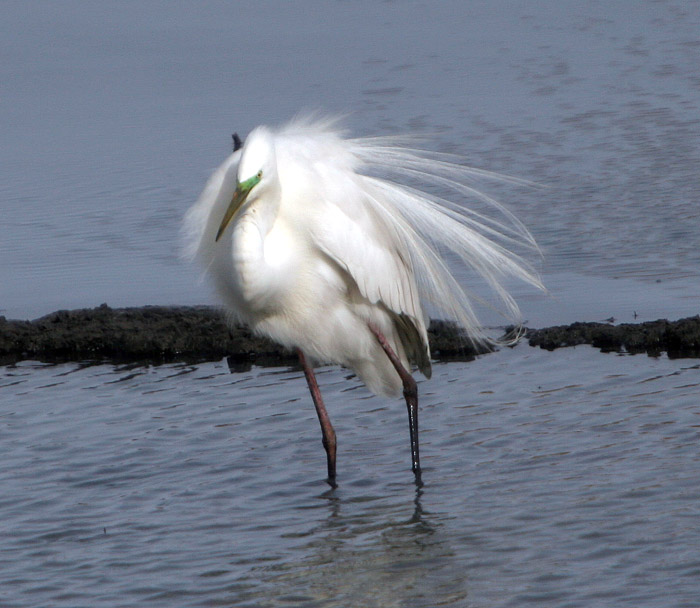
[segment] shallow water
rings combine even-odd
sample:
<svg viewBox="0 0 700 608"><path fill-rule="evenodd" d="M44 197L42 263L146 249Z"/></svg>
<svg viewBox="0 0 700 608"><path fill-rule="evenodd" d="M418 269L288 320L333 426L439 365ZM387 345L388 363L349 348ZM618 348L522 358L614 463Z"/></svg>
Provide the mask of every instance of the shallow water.
<svg viewBox="0 0 700 608"><path fill-rule="evenodd" d="M695 361L604 355L588 347L549 353L523 345L472 362L435 365L434 381L420 383L424 486L418 490L413 481L405 409L400 401L377 399L340 369L324 368L318 376L339 436L339 488L332 492L323 480L325 461L318 426L301 371L257 368L231 375L225 363L137 367L22 364L2 369L0 396L5 404L0 422L3 544L0 550L0 597L4 606L50 605L55 606L440 606L693 606L700 592L700 491L698 394L700 365Z"/></svg>
<svg viewBox="0 0 700 608"><path fill-rule="evenodd" d="M192 366L43 365L31 361L0 369L0 604L4 606L370 606L385 607L484 606L698 606L699 589L698 361L606 355L585 347L548 353L522 345L471 362L435 365L434 379L420 384L424 486L417 490L411 474L405 409L401 402L374 398L343 370L325 367L319 377L339 438L339 488L331 492L323 480L325 463L317 422L301 372L287 369L229 370L223 361ZM528 189L490 187L531 229L544 251L541 266L547 297L513 286L525 320L534 327L585 320L674 318L700 313L700 147L700 8L696 2L306 3L304 12L290 4L166 3L3 3L0 7L2 145L0 151L0 315L28 319L65 307L213 303L193 269L179 259L179 225L211 170L227 155L233 130L244 136L258 123L283 121L305 107L346 113L353 134L416 133L438 150L458 152L472 165L534 180L543 187ZM503 323L487 311L485 323Z"/></svg>

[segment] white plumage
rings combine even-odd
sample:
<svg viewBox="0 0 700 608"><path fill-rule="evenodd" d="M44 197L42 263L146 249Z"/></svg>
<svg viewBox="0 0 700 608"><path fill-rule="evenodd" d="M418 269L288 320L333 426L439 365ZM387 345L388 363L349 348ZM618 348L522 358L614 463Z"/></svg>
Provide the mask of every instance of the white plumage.
<svg viewBox="0 0 700 608"><path fill-rule="evenodd" d="M466 292L454 278L440 253L450 251L490 283L511 316L517 319L518 307L501 284L505 277L513 276L541 288L537 274L509 248L514 244L537 249L528 231L506 210L474 189L474 180L488 174L455 164L449 156L406 148L398 138L345 138L332 121L305 119L274 129L262 126L251 132L243 148L233 153L212 175L198 201L187 214L185 228L189 253L203 264L234 319L290 348L298 348L316 362L341 364L355 371L372 392L391 396L401 392L402 380L369 325L373 325L384 335L406 369L415 364L425 376L431 376L425 305L429 305L444 318L456 321L477 341L485 338ZM462 199L475 196L490 203L503 219L497 220L469 210ZM422 188L450 191L460 199L454 203Z"/></svg>

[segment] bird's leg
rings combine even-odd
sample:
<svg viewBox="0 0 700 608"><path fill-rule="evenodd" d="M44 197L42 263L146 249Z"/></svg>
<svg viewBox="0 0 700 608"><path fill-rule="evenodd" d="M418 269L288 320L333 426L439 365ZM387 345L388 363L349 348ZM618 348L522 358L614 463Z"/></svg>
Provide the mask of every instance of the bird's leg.
<svg viewBox="0 0 700 608"><path fill-rule="evenodd" d="M304 354L301 349L297 349L298 356L301 363L320 423L323 437L322 441L327 455L328 483L335 488L336 486L336 435L327 412L312 368L308 363Z"/></svg>
<svg viewBox="0 0 700 608"><path fill-rule="evenodd" d="M418 426L418 402L417 383L409 371L405 368L382 332L372 322L368 322L368 326L370 330L374 335L385 352L402 380L404 389L403 390L408 412L412 459L412 469L418 482L420 482L420 466L419 449Z"/></svg>

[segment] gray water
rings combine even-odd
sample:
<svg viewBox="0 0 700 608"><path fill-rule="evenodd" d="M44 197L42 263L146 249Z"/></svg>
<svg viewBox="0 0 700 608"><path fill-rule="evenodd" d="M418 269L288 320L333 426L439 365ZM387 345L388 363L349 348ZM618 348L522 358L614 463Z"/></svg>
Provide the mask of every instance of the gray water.
<svg viewBox="0 0 700 608"><path fill-rule="evenodd" d="M412 480L405 408L401 402L374 398L355 380L336 368L323 368L318 377L339 437L339 488L332 492L324 482L325 456L302 372L285 369L258 369L232 374L223 363L137 367L20 364L3 370L0 389L4 405L0 425L2 439L0 597L2 606L601 606L697 606L700 589L700 496L698 396L700 373L698 362L600 354L586 347L551 353L523 345L468 364L437 364L433 381L420 383L424 487L418 490Z"/></svg>
<svg viewBox="0 0 700 608"><path fill-rule="evenodd" d="M420 383L424 487L413 484L403 403L373 397L342 369L324 368L318 377L339 436L339 488L331 492L323 480L324 460L318 426L301 372L288 369L229 370L224 362L159 367L23 363L0 370L0 606L699 606L698 362L601 354L587 347L547 353L522 345L463 364L437 364L432 381ZM259 123L283 121L304 108L344 113L353 134L416 133L432 148L460 153L471 165L534 180L541 188L491 188L531 229L544 251L539 265L548 295L513 286L525 319L533 326L609 318L626 321L697 315L700 292L700 4L696 2L350 3L161 3L7 2L0 4L0 315L29 319L63 307L214 303L210 290L180 258L179 225L212 169L228 154L233 130L243 136ZM486 311L485 323L502 322Z"/></svg>

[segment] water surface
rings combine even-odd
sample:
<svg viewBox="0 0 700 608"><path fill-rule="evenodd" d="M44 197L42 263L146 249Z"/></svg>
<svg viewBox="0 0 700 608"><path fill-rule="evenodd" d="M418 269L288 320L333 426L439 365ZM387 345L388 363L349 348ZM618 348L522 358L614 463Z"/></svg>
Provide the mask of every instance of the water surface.
<svg viewBox="0 0 700 608"><path fill-rule="evenodd" d="M57 309L100 305L193 304L213 302L210 292L180 258L179 226L183 214L196 198L211 170L228 154L233 130L244 136L257 124L284 121L305 108L345 114L352 134L414 133L433 148L457 152L474 166L532 179L543 189L489 189L511 207L535 235L543 250L542 275L551 293L548 299L517 289L525 318L539 325L615 317L626 320L697 315L700 256L699 213L700 117L700 6L695 2L591 2L422 3L307 3L305 10L266 1L247 7L220 2L186 3L152 2L113 6L82 2L2 4L0 21L2 145L0 149L0 308L8 318L33 318Z"/></svg>
<svg viewBox="0 0 700 608"><path fill-rule="evenodd" d="M700 366L692 361L601 354L587 347L551 353L523 345L468 363L438 364L432 382L422 382L421 434L425 486L417 489L412 478L406 414L402 401L375 398L340 369L324 368L318 377L339 437L339 488L332 492L323 480L326 465L319 428L300 370L262 368L231 374L224 363L138 367L21 364L2 369L0 435L3 543L0 549L0 597L4 606L50 605L55 606L544 606L692 606L698 599L700 493L698 395Z"/></svg>
<svg viewBox="0 0 700 608"><path fill-rule="evenodd" d="M339 438L339 488L332 493L323 480L325 464L318 425L301 372L293 369L229 370L224 362L143 366L22 363L0 368L0 604L7 606L201 606L276 607L697 606L700 589L697 361L605 355L587 347L548 353L521 345L471 362L435 365L434 380L420 383L424 487L413 484L405 409L402 402L371 397L345 370L325 367L319 377ZM697 315L700 292L700 118L700 8L696 2L512 2L371 3L257 3L248 7L222 2L109 4L77 2L0 4L0 130L0 315L30 319L63 307L213 303L209 289L179 257L179 225L211 170L228 154L233 130L244 136L257 124L285 120L305 108L345 113L353 134L416 133L435 149L460 153L470 165L531 179L542 188L490 188L530 227L544 251L540 265L548 296L513 287L531 326L610 318L627 321ZM487 311L485 323L503 322Z"/></svg>

